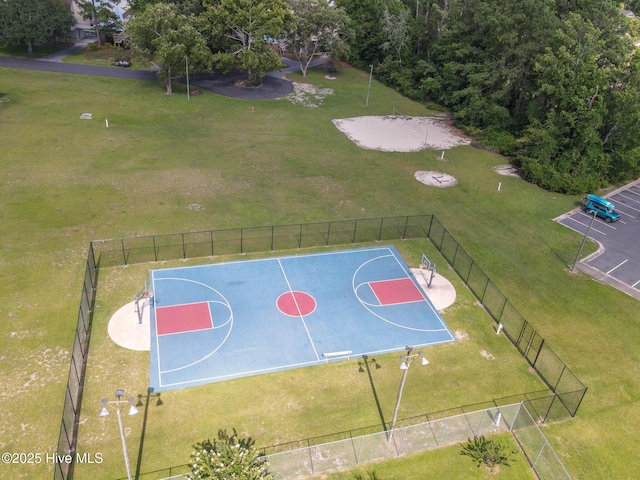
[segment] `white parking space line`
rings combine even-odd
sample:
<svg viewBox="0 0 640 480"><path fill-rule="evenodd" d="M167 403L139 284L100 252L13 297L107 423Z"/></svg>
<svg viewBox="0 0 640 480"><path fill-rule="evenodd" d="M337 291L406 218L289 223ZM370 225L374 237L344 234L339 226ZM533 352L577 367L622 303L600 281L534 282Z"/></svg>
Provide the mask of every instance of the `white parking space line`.
<svg viewBox="0 0 640 480"><path fill-rule="evenodd" d="M628 196L623 193L621 193L617 195L619 196L626 199L627 199L640 205L640 194L635 194L637 198L632 197ZM629 207L637 211L640 211L632 207ZM635 192L631 192L629 193L633 193ZM629 205L624 205L627 206Z"/></svg>
<svg viewBox="0 0 640 480"><path fill-rule="evenodd" d="M640 284L640 280L639 280L633 284L632 287L634 288L638 285Z"/></svg>
<svg viewBox="0 0 640 480"><path fill-rule="evenodd" d="M607 272L605 273L609 274L624 264L629 260L627 259L626 259L619 264Z"/></svg>
<svg viewBox="0 0 640 480"><path fill-rule="evenodd" d="M572 217L568 217L568 219L573 221L588 228L588 224L580 221L571 216ZM601 231L594 227L593 226L591 230L592 232L594 231L606 236L607 235L605 232ZM588 218L592 218L590 217L588 216Z"/></svg>

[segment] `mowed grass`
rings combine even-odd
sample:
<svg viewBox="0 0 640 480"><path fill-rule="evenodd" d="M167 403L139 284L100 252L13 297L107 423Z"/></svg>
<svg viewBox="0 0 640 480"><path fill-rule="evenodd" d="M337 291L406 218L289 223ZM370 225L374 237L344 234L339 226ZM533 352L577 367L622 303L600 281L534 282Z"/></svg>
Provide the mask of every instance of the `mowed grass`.
<svg viewBox="0 0 640 480"><path fill-rule="evenodd" d="M0 369L1 373L0 449L8 452L55 452L88 242L93 239L211 229L397 215L434 213L590 390L575 419L543 428L573 478L633 478L640 467L633 446L634 426L640 422L638 368L640 337L638 301L580 274L567 272L582 238L550 220L577 205L578 198L548 193L517 178L498 176L491 167L507 162L503 157L470 147L452 149L441 162L439 152L387 153L359 149L330 123L333 118L391 114L394 108L408 115L429 115L429 110L374 82L365 108L368 73L343 68L335 81L325 79L322 70L291 78L335 90L315 109L280 100L246 102L206 93L187 101L184 88L178 85L174 96L165 96L159 83L1 69L0 93L10 101L0 105L0 238L3 254L0 263ZM358 372L357 360L163 393L161 407L151 402L143 438L143 415L125 419L132 463L135 470L142 440L141 472L187 462L191 444L216 434L219 428L235 428L265 445L378 424L390 419L399 380L396 354L377 358L383 368L373 371L373 387L367 375ZM430 367L411 370L400 415L410 416L540 388L540 382L503 337L495 336L490 320L441 260L438 269L456 285L460 301L444 314L452 329L469 333L468 340L429 350ZM100 278L78 451L104 454L103 464L78 466L76 478L111 478L125 476L115 417L98 418L99 400L121 386L131 394L146 393L148 354L124 351L107 340L106 325L111 314L139 290L152 264L102 270ZM412 178L415 170L437 170L456 176L459 186L442 190L424 186ZM52 464L0 466L1 478L48 478ZM416 264L429 243L412 241L397 244L408 262ZM93 112L93 120L80 120L82 112ZM494 361L480 355L481 349L496 356ZM432 457L446 469L447 461Z"/></svg>

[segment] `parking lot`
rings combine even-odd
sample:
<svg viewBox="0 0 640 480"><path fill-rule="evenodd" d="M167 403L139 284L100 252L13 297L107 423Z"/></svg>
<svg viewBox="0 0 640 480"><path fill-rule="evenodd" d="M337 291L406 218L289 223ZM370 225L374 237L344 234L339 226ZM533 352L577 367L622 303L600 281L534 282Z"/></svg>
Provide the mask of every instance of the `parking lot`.
<svg viewBox="0 0 640 480"><path fill-rule="evenodd" d="M636 298L640 298L640 180L609 194L605 197L613 203L620 214L620 221L608 223L596 217L589 232L589 236L600 244L598 251L579 262L575 267L592 275L596 278L621 290ZM556 221L582 234L588 231L592 217L579 208L557 218Z"/></svg>

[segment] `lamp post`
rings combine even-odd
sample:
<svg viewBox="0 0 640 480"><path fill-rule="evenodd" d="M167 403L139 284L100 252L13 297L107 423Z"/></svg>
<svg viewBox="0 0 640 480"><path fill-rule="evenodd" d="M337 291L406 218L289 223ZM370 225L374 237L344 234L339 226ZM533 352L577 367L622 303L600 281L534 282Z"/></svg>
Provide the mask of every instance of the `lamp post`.
<svg viewBox="0 0 640 480"><path fill-rule="evenodd" d="M423 351L418 351L417 353L413 353L414 347L410 346L406 346L407 354L400 357L402 361L400 367L403 372L396 403L393 416L389 434L389 438L391 440L396 423L397 416L400 405L406 379L409 368L413 361L417 358L421 358L421 365L424 366L430 362L427 359L423 357Z"/></svg>
<svg viewBox="0 0 640 480"><path fill-rule="evenodd" d="M369 78L367 95L366 100L365 107L368 107L369 97L371 85L373 68L373 64L371 64L370 67L370 74Z"/></svg>
<svg viewBox="0 0 640 480"><path fill-rule="evenodd" d="M583 238L577 254L575 259L571 267L571 271L573 272L576 264L577 263L583 248L588 237L593 224L596 217L596 211L594 210L592 214L592 217L588 227Z"/></svg>
<svg viewBox="0 0 640 480"><path fill-rule="evenodd" d="M116 401L110 401L106 398L101 399L102 407L99 416L107 416L110 414L107 408L106 409L107 404L115 404L121 437L123 451L127 473L128 480L132 480L132 476L128 454L124 429L122 419L122 404L128 403L130 406L128 413L130 416L138 413L138 409L134 405L134 398L130 397L126 400L121 400L125 393L125 389L117 389L115 392Z"/></svg>

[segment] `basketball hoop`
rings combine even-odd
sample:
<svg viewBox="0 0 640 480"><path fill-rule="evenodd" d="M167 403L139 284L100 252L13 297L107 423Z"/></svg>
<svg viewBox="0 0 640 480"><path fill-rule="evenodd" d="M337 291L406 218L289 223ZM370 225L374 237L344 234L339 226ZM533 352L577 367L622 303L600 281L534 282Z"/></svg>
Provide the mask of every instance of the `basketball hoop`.
<svg viewBox="0 0 640 480"><path fill-rule="evenodd" d="M422 262L419 266L420 269L425 269L428 267L424 264Z"/></svg>
<svg viewBox="0 0 640 480"><path fill-rule="evenodd" d="M152 291L148 291L145 293L145 297L148 298L153 298L154 294L154 292Z"/></svg>

